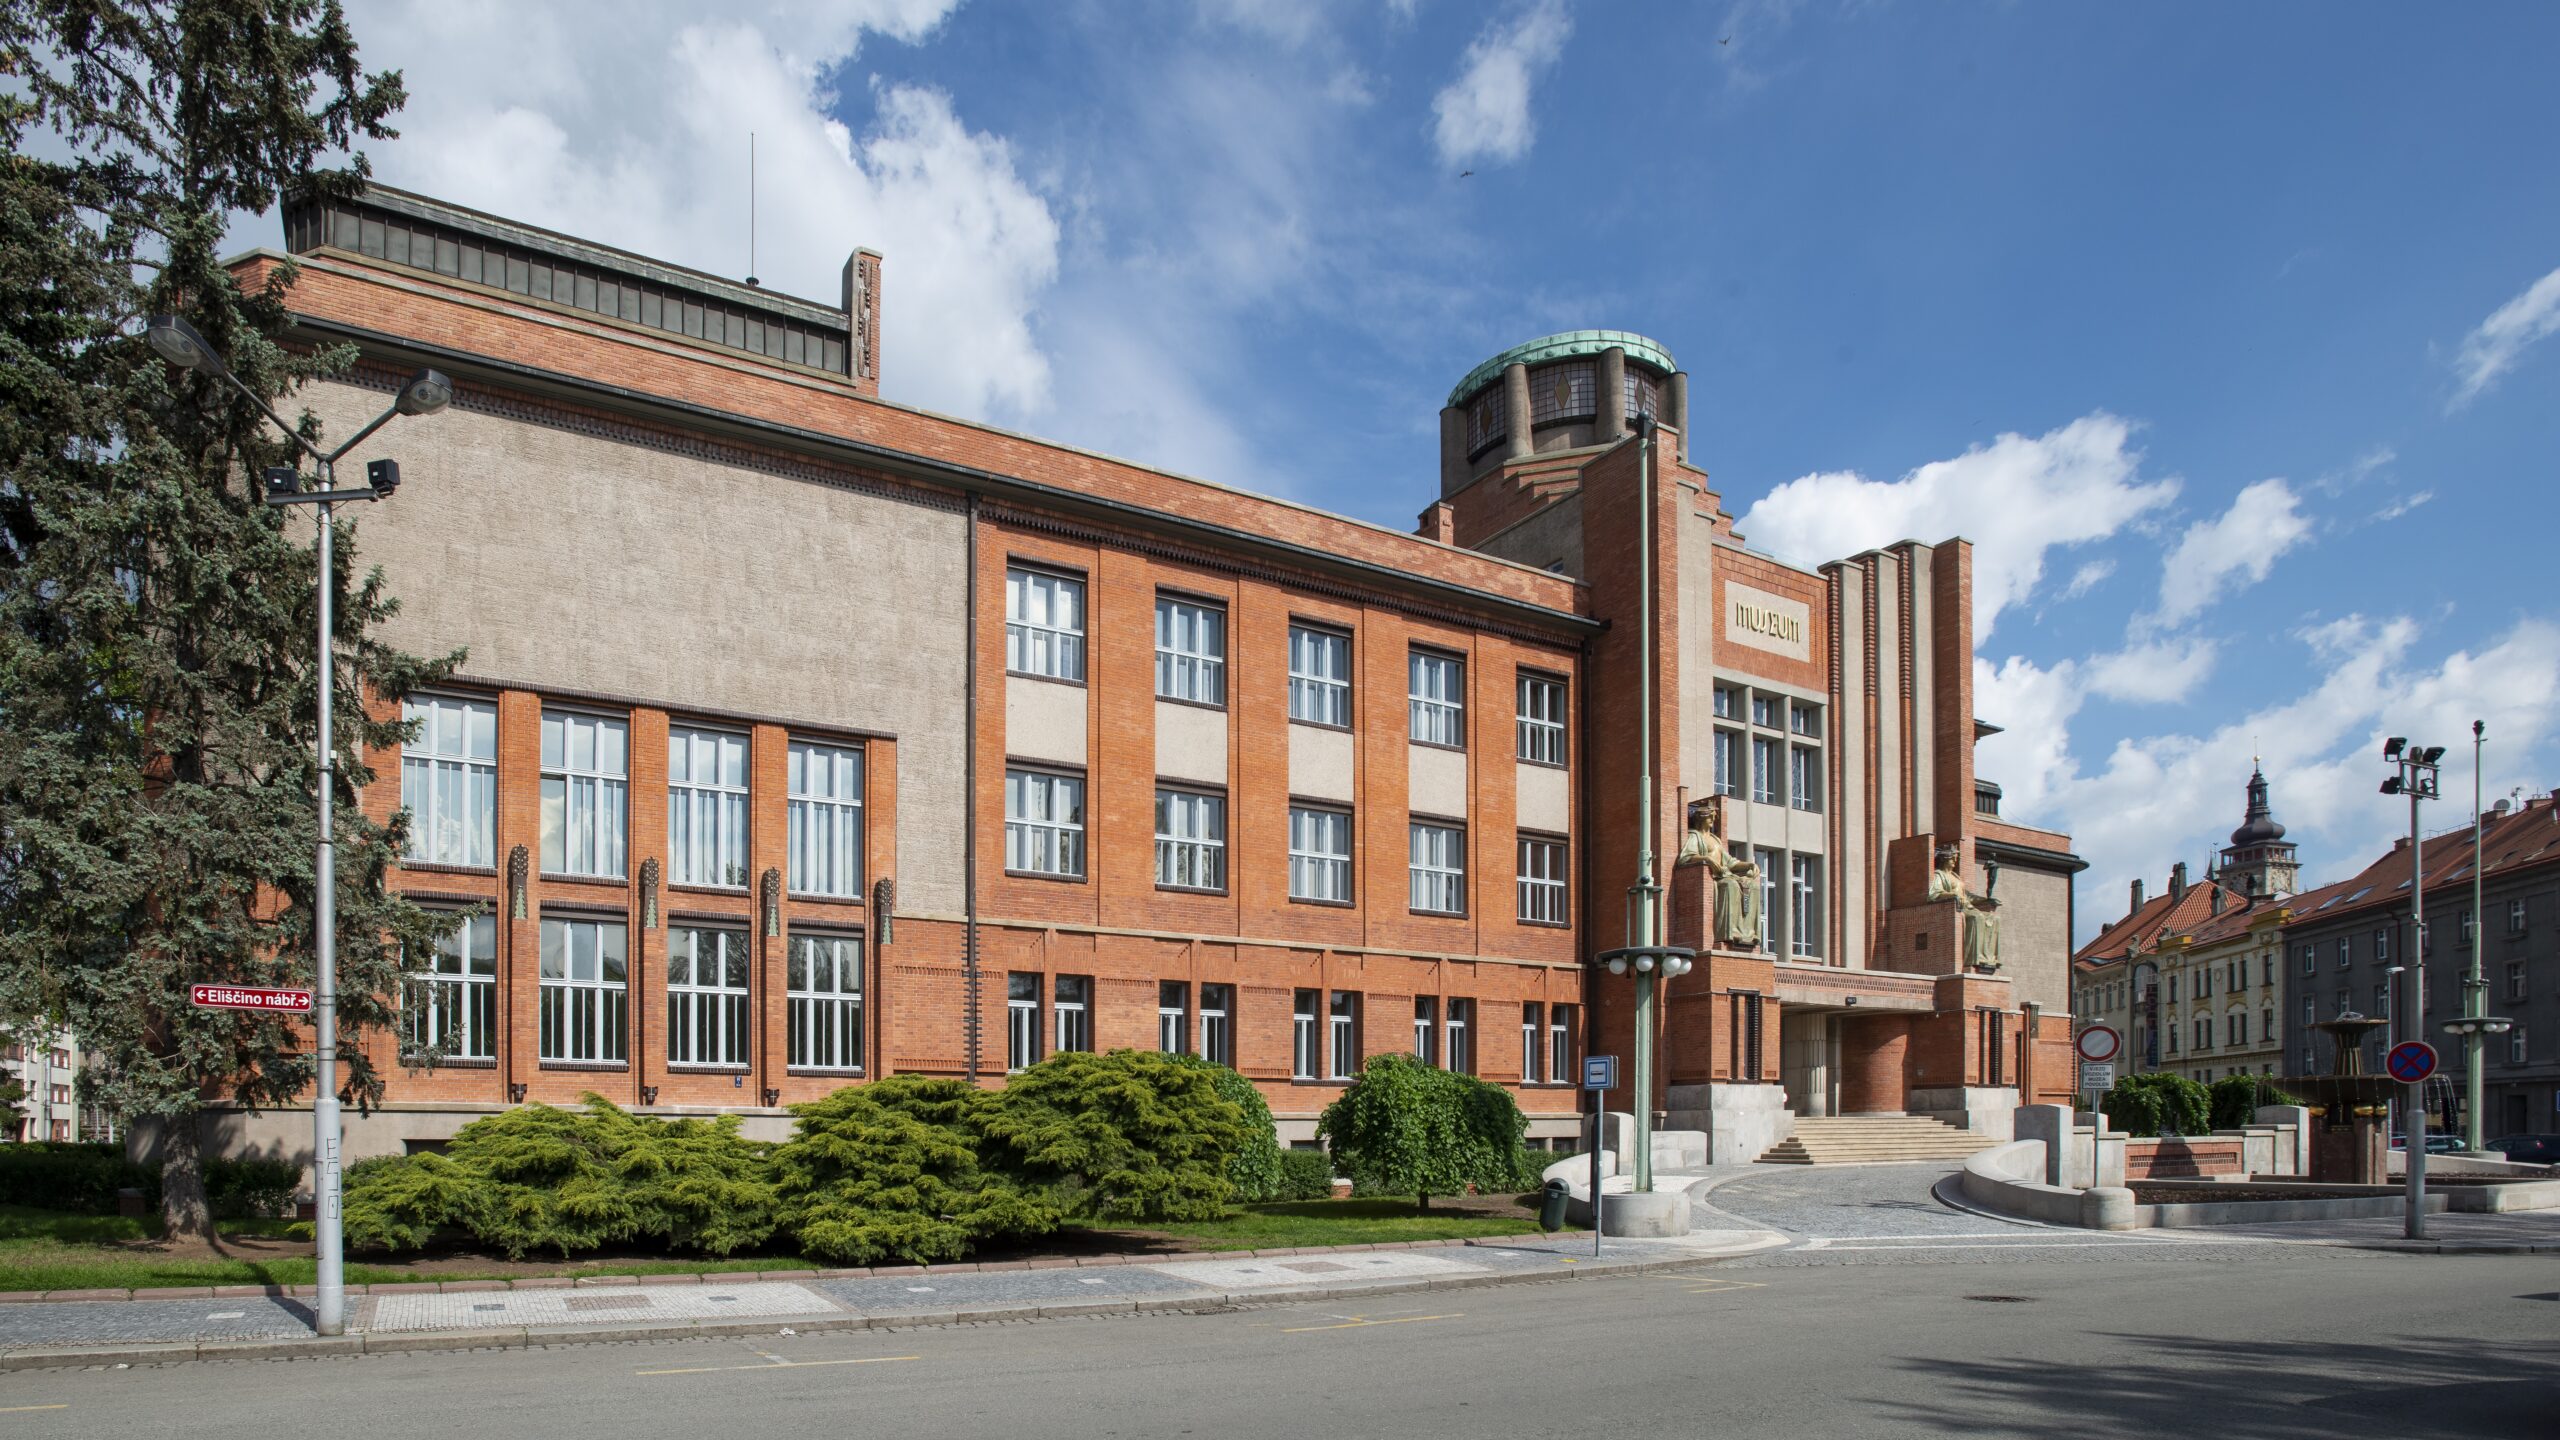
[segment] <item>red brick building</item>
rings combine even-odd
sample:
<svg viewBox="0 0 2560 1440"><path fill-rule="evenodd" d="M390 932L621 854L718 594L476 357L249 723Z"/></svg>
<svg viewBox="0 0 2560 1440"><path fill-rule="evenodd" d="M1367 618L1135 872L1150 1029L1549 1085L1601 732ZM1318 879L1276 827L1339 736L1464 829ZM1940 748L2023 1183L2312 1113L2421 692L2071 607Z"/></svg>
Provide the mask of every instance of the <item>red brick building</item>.
<svg viewBox="0 0 2560 1440"><path fill-rule="evenodd" d="M389 638L416 653L468 652L450 686L405 701L423 733L375 763L368 813L413 812L413 852L393 883L457 921L408 1002L410 1034L375 1040L394 1077L385 1108L348 1122L353 1157L440 1139L478 1113L589 1092L662 1113L737 1113L779 1135L786 1105L877 1075L920 1071L988 1082L1055 1049L1165 1046L1231 1062L1263 1087L1287 1139L1300 1140L1365 1055L1411 1049L1516 1089L1537 1141L1574 1134L1578 1056L1625 1046L1624 994L1586 961L1614 943L1634 846L1632 537L1639 447L1582 399L1486 448L1453 402L1454 455L1419 537L880 400L882 257L856 251L834 305L790 297L380 188L291 214L292 312L311 341L359 346L359 370L299 398L341 431L419 364L456 381L454 407L366 447L399 458L408 484L355 519L354 545L402 601ZM1705 794L1719 746L1763 742L1841 803L1745 803L1741 839L1776 856L1784 910L1776 954L1716 954L1670 997L1666 1109L1752 1115L1721 1127L1729 1146L1775 1140L1793 1111L1976 1109L2061 1063L2020 1036L2062 998L2071 861L2067 841L1984 814L1972 777L1965 547L1899 546L1807 574L1746 551L1685 451L1686 382L1656 347L1610 344L1561 355L1656 413L1662 855L1677 851L1676 789ZM2009 969L1963 974L1946 907L1918 901L1935 841L1968 845L1968 875L2005 863ZM222 1115L227 1139L299 1147L306 1117ZM237 267L253 283L278 262L259 252Z"/></svg>

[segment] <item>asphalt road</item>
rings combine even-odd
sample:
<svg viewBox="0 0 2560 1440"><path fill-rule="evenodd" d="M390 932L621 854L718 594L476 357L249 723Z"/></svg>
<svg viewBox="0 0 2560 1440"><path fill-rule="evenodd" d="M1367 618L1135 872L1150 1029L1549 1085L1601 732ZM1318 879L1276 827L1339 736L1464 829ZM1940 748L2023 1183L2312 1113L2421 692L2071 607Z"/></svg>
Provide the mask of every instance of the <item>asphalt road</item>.
<svg viewBox="0 0 2560 1440"><path fill-rule="evenodd" d="M1167 1315L800 1336L0 1375L0 1433L13 1437L402 1435L426 1432L559 1436L1115 1436L1326 1437L2015 1435L2550 1436L2560 1409L2560 1257L2440 1257L2265 1245L2142 1250L2138 1263L2087 1263L2089 1251L1980 1256L1965 1265L1851 1262L1792 1268L1720 1264L1685 1273L1380 1297L1374 1307L1308 1304L1212 1315Z"/></svg>

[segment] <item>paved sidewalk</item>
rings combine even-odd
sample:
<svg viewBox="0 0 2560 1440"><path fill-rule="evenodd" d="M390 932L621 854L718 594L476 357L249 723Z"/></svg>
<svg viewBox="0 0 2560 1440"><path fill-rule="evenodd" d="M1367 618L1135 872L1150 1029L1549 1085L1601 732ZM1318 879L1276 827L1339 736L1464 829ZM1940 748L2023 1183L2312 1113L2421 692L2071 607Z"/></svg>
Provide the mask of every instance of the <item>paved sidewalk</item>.
<svg viewBox="0 0 2560 1440"><path fill-rule="evenodd" d="M350 1334L334 1338L313 1333L307 1288L280 1293L244 1287L99 1300L56 1295L0 1303L0 1371L31 1368L462 1348L497 1348L664 1337L897 1327L1155 1310L1209 1311L1258 1304L1626 1273L1689 1265L1782 1245L1785 1237L1757 1229L1704 1230L1671 1240L1605 1240L1595 1258L1589 1233L1476 1241L1203 1254L1159 1261L1055 1261L737 1274L350 1287Z"/></svg>

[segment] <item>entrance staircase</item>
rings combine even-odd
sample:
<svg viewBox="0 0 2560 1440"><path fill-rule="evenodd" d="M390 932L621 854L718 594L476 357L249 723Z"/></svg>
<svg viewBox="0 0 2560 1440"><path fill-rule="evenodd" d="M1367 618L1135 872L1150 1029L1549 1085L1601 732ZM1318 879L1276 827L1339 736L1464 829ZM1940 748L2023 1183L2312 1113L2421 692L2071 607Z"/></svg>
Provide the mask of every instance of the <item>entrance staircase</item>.
<svg viewBox="0 0 2560 1440"><path fill-rule="evenodd" d="M1791 1136L1761 1155L1758 1163L1806 1165L1930 1161L1959 1162L1990 1144L1986 1136L1925 1116L1882 1114L1796 1118Z"/></svg>

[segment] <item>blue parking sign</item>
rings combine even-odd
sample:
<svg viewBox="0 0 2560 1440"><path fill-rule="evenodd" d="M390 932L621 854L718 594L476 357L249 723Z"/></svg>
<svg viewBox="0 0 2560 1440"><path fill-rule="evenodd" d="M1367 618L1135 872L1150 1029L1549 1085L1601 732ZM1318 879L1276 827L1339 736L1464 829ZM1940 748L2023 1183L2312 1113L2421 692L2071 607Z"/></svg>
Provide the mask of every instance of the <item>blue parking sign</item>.
<svg viewBox="0 0 2560 1440"><path fill-rule="evenodd" d="M1585 1057L1583 1068L1582 1088L1591 1091L1603 1091L1616 1088L1618 1071L1618 1057L1613 1055Z"/></svg>

